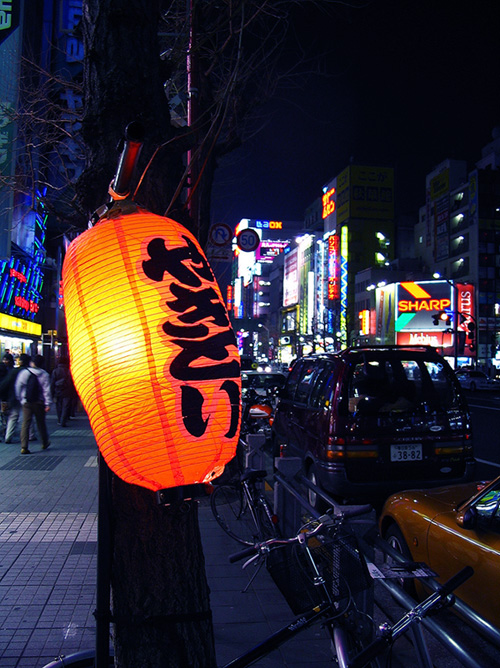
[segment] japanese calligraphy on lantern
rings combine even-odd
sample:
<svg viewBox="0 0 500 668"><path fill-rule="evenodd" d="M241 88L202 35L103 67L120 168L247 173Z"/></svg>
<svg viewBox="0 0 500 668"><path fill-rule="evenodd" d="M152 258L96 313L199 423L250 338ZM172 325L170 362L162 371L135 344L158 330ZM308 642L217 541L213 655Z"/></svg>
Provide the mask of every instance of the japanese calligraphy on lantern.
<svg viewBox="0 0 500 668"><path fill-rule="evenodd" d="M240 412L240 363L235 340L219 288L204 254L195 238L175 221L145 212L137 212L102 221L79 237L70 246L62 269L72 373L79 394L88 413L97 443L110 468L124 480L155 490L181 485L208 481L221 473L225 464L234 456L238 437Z"/></svg>

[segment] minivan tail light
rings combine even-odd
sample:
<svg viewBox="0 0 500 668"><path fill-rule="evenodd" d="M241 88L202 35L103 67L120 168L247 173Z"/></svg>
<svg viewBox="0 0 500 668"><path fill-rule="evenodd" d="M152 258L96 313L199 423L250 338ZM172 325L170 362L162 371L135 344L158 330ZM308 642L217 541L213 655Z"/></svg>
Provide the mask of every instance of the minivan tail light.
<svg viewBox="0 0 500 668"><path fill-rule="evenodd" d="M328 445L326 452L326 456L328 460L332 461L336 461L344 459L345 455L344 446L334 446Z"/></svg>

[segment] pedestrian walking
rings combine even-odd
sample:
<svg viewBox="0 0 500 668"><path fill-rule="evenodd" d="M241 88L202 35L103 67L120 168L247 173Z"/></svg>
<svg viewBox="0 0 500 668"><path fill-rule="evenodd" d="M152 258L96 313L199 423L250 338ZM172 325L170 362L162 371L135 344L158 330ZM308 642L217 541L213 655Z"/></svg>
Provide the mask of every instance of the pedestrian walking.
<svg viewBox="0 0 500 668"><path fill-rule="evenodd" d="M7 375L0 381L0 396L7 396L8 412L5 435L5 443L11 443L14 437L21 410L21 405L16 396L15 389L15 382L20 371L27 368L30 363L30 356L22 352L19 357L19 366L9 369Z"/></svg>
<svg viewBox="0 0 500 668"><path fill-rule="evenodd" d="M57 421L62 427L66 427L67 423L70 418L72 405L73 389L73 383L69 366L69 360L65 355L61 355L57 364L51 375L51 393L56 405Z"/></svg>
<svg viewBox="0 0 500 668"><path fill-rule="evenodd" d="M44 360L42 355L36 355L31 362L30 366L20 371L16 380L15 387L16 395L21 404L23 418L21 430L21 454L31 454L28 447L30 426L34 415L42 443L42 450L48 449L50 443L44 414L49 411L52 401L50 386L50 376L43 368Z"/></svg>
<svg viewBox="0 0 500 668"><path fill-rule="evenodd" d="M1 427L1 431L2 439L5 438L10 405L9 407L9 398L8 383L5 383L3 387L0 390L0 405ZM2 359L2 365L0 365L0 384L9 377L9 373L14 367L14 358L10 353L6 352Z"/></svg>

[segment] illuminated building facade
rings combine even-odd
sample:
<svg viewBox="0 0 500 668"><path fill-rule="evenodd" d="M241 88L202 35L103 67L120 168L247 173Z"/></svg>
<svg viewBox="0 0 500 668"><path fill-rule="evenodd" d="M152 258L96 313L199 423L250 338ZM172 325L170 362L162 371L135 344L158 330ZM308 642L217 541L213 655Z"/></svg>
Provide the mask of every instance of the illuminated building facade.
<svg viewBox="0 0 500 668"><path fill-rule="evenodd" d="M61 202L70 179L77 179L84 163L72 137L76 115L82 104L81 95L76 95L71 81L82 73L83 43L73 32L81 16L81 0L72 0L29 2L25 0L9 0L2 3L0 22L0 316L0 354L9 349L16 355L22 352L48 352L44 344L53 345L58 323L60 283L57 248L50 258L49 240L54 222L50 213L49 194L46 188L36 188L39 182L50 183L56 193L57 202ZM63 110L61 134L67 134L66 139L59 144L57 154L50 145L43 143L44 123L29 113L34 100L29 101L25 89L40 91L39 106L44 104L43 91L51 89L51 103L58 103ZM52 75L57 75L57 86L48 85ZM25 146L32 148L28 156Z"/></svg>
<svg viewBox="0 0 500 668"><path fill-rule="evenodd" d="M291 294L299 286L296 262L294 271L289 269L291 265L287 261L283 276L284 255L288 250L292 241L300 231L302 223L294 221L279 221L259 219L242 219L235 228L233 246L232 280L230 289L231 301L228 307L237 337L240 353L251 356L256 359L260 358L277 362L280 343L281 326L280 319L284 293L287 300L295 299L294 304L298 303L298 292ZM238 246L236 240L240 231L248 229L253 230L258 236L258 244L254 250L244 250ZM271 280L273 271L276 266L281 266L279 280ZM279 292L280 298L277 303L276 297Z"/></svg>
<svg viewBox="0 0 500 668"><path fill-rule="evenodd" d="M324 224L323 253L326 257L326 272L323 295L319 305L320 320L326 324L328 339L333 349L357 343L360 335L359 314L355 308L355 275L367 267L388 267L394 256L394 174L392 168L371 166L350 165L325 186L321 200ZM365 313L362 331L368 326L369 316Z"/></svg>
<svg viewBox="0 0 500 668"><path fill-rule="evenodd" d="M460 310L469 310L474 315L477 328L473 351L465 347L466 363L479 365L489 371L492 365L500 369L500 269L498 263L500 247L500 135L497 131L493 136L493 141L482 150L482 157L472 171L468 170L465 161L445 160L426 176L426 202L420 211L419 222L415 230L415 251L424 261L429 275L438 274L453 286L461 301ZM461 285L469 286L462 297L460 289ZM459 332L462 323L458 321Z"/></svg>

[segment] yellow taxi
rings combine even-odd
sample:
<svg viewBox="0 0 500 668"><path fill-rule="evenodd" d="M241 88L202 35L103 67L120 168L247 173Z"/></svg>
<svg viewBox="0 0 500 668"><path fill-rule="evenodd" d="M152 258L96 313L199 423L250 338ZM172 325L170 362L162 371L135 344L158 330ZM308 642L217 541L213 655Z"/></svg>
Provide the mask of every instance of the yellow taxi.
<svg viewBox="0 0 500 668"><path fill-rule="evenodd" d="M500 586L500 477L488 483L471 483L425 490L408 490L391 495L385 503L380 516L379 524L380 534L396 549L409 559L418 562L424 562L437 573L439 581L445 581L466 565L472 566L475 574L455 592L467 604L494 625L500 628L500 598L497 593Z"/></svg>

